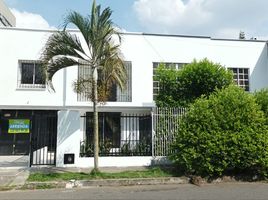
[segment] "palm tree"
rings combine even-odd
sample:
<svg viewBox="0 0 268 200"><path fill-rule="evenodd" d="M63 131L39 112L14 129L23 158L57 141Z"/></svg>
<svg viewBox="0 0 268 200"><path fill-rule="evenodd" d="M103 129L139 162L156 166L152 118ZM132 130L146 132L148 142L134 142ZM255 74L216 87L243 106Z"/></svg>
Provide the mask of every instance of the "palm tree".
<svg viewBox="0 0 268 200"><path fill-rule="evenodd" d="M81 67L90 67L90 75L89 80L77 81L76 85L81 85L85 86L84 90L90 90L90 94L89 96L93 103L94 137L94 169L98 171L99 140L98 127L98 85L102 88L104 88L103 93L107 95L110 87L112 84L116 84L123 90L126 83L126 71L121 56L119 47L121 39L120 35L110 18L112 13L109 7L104 9L101 13L101 6L96 4L95 0L94 0L92 6L91 15L86 17L85 17L74 11L69 13L65 19L62 31L58 31L50 36L46 44L42 53L41 59L43 63L46 75L47 84L54 90L52 83L52 78L55 73L60 70L67 67L77 65ZM82 37L70 33L66 29L69 24L75 25L81 33ZM119 42L118 44L114 44L114 36L118 36ZM97 77L100 75L101 79Z"/></svg>

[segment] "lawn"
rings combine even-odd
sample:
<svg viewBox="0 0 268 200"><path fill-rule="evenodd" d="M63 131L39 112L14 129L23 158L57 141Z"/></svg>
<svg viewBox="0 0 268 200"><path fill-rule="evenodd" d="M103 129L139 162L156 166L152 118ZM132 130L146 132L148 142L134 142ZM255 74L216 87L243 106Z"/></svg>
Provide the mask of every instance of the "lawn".
<svg viewBox="0 0 268 200"><path fill-rule="evenodd" d="M151 169L139 171L127 171L111 173L106 172L86 173L76 173L72 172L56 173L31 173L28 179L29 182L36 182L57 181L65 181L74 179L77 180L83 180L104 179L111 179L132 178L150 178L167 177L171 177L175 175L169 170L164 170L160 168L151 168Z"/></svg>

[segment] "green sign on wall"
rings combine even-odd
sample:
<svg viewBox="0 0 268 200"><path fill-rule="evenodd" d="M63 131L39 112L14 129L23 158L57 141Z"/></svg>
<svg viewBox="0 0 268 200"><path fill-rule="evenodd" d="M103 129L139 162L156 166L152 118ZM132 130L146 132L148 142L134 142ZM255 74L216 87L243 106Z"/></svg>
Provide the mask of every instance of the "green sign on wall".
<svg viewBox="0 0 268 200"><path fill-rule="evenodd" d="M9 119L9 122L8 133L16 134L17 133L30 133L30 120L28 119Z"/></svg>

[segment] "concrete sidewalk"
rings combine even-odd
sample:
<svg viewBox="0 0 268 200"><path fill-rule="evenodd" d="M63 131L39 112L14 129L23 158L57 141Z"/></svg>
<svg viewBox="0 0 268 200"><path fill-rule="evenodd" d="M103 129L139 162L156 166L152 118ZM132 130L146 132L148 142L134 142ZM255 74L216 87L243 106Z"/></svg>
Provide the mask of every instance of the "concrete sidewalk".
<svg viewBox="0 0 268 200"><path fill-rule="evenodd" d="M7 187L20 186L24 185L29 175L29 169L28 165L29 161L29 157L27 156L0 156L0 187Z"/></svg>
<svg viewBox="0 0 268 200"><path fill-rule="evenodd" d="M15 168L0 168L0 187L7 187L20 186L24 185L30 173L28 168L19 168L21 169Z"/></svg>

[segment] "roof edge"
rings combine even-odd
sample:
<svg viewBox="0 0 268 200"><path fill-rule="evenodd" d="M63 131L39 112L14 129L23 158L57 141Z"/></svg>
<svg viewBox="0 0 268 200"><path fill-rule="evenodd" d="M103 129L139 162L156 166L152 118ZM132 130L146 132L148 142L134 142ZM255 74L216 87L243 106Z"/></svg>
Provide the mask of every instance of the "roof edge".
<svg viewBox="0 0 268 200"><path fill-rule="evenodd" d="M155 33L134 32L120 32L120 34L127 35L137 35L150 36L169 37L174 37L189 38L193 38L206 39L224 41L232 41L251 42L264 42L268 43L268 40L253 40L247 39L243 40L237 39L231 39L225 38L227 39L221 38L213 38L209 36L188 35L167 34ZM24 31L43 32L51 32L51 33L61 30L59 29L40 29L28 28L10 27L0 27L0 30L7 30ZM78 29L67 29L68 31L73 32L79 32Z"/></svg>

